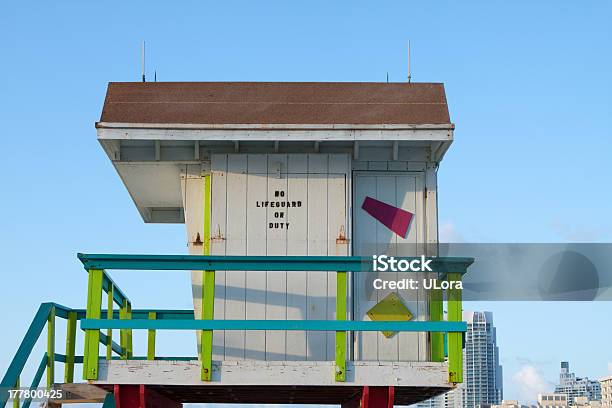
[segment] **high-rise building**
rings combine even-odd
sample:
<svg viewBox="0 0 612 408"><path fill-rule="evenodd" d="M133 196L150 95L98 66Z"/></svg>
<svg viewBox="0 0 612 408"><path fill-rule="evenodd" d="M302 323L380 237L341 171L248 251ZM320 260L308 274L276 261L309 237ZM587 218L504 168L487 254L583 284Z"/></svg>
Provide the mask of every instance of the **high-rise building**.
<svg viewBox="0 0 612 408"><path fill-rule="evenodd" d="M612 408L612 376L607 377L603 378L598 382L600 382L601 392L601 402L602 408Z"/></svg>
<svg viewBox="0 0 612 408"><path fill-rule="evenodd" d="M431 399L418 404L418 408L477 408L481 406L488 406L501 403L503 395L502 368L499 363L499 352L496 339L496 330L493 324L493 316L491 312L463 312L463 320L467 322L468 326L465 339L464 360L464 382L454 390L446 394Z"/></svg>
<svg viewBox="0 0 612 408"><path fill-rule="evenodd" d="M499 352L496 337L496 330L493 324L493 316L491 312L463 312L463 320L467 322L468 328L466 335L464 358L464 376L465 384L463 402L463 408L475 408L484 404L498 404L502 401L503 397L502 368L499 363Z"/></svg>
<svg viewBox="0 0 612 408"><path fill-rule="evenodd" d="M586 397L591 401L597 401L601 400L601 386L599 381L576 377L575 373L570 371L569 362L561 362L561 369L559 377L559 383L555 388L555 393L567 395L568 403L570 405L574 405L574 399L577 397Z"/></svg>

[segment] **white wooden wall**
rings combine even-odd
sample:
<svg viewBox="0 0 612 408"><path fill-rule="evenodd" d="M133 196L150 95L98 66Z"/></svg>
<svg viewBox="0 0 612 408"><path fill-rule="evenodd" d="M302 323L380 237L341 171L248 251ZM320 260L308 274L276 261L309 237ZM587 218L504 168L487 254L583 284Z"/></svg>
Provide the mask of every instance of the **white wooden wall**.
<svg viewBox="0 0 612 408"><path fill-rule="evenodd" d="M434 166L424 163L408 163L398 167L395 162L381 162L381 169L369 164L362 172L361 162L352 162L347 154L220 154L211 156L210 169L188 164L182 177L183 201L190 254L202 254L203 247L192 244L199 232L203 240L204 184L202 174L210 171L212 175L211 196L211 253L218 255L335 255L364 254L364 248L374 245L376 253L404 256L421 255L422 243L437 243L436 175ZM216 278L215 319L335 319L336 273L276 272L218 272ZM334 360L334 333L290 331L286 332L214 331L214 360ZM428 336L423 333L400 333L389 340L379 333L356 333L354 339L354 360L403 361L428 361ZM413 212L415 216L406 239L400 238L362 210L361 205L366 195ZM358 320L368 319L366 312L386 295L389 291L373 291L371 274L353 274L350 312ZM426 291L399 291L404 303L419 320L428 320ZM274 196L276 191L284 191L286 201L301 201L301 207L280 209L255 205L259 202L283 200ZM195 316L200 317L201 272L192 273ZM289 222L289 228L269 228L269 222ZM341 244L336 241L342 230L348 240ZM397 278L395 273L384 273L381 278ZM389 244L414 244L396 247ZM283 218L276 218L278 212L283 212Z"/></svg>
<svg viewBox="0 0 612 408"><path fill-rule="evenodd" d="M211 254L224 255L348 255L349 243L336 244L336 239L342 230L347 231L347 191L350 178L350 158L344 154L219 154L211 157L212 191L211 240ZM215 319L335 319L336 273L302 272L236 272L217 272L216 285ZM234 360L329 360L334 358L334 334L321 332L258 332L220 331L215 334L214 343L215 359ZM300 207L280 208L257 206L257 202L276 201L302 202ZM286 223L283 227L270 227L270 222ZM185 220L192 219L188 214L191 207L187 203ZM283 191L286 197L275 197L275 193Z"/></svg>

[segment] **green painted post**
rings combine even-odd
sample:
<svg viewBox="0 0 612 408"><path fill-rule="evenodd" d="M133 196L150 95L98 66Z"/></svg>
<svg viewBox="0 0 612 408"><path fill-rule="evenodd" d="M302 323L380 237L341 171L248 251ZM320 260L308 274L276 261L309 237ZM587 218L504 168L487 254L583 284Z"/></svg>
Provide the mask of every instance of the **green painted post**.
<svg viewBox="0 0 612 408"><path fill-rule="evenodd" d="M155 349L156 343L155 345L156 337L156 331L153 329L149 329L148 332L148 341L147 356L147 360L155 360ZM149 320L156 320L156 312L149 312L148 315Z"/></svg>
<svg viewBox="0 0 612 408"><path fill-rule="evenodd" d="M205 185L204 192L203 204L204 210L204 218L203 233L204 237L203 248L203 255L210 255L210 235L211 213L211 207L210 203L211 197L211 178L210 174L206 174L204 178Z"/></svg>
<svg viewBox="0 0 612 408"><path fill-rule="evenodd" d="M202 308L202 320L213 320L214 316L215 277L215 271L203 271ZM201 336L201 350L202 362L201 377L202 381L211 381L212 375L212 359L213 331L211 330L203 330Z"/></svg>
<svg viewBox="0 0 612 408"><path fill-rule="evenodd" d="M85 344L83 364L84 364L84 380L96 380L98 373L99 345L100 337L100 333L99 329L91 329L85 331ZM103 282L104 271L99 269L91 269L89 272L88 297L86 316L89 319L100 319L101 315L102 286Z"/></svg>
<svg viewBox="0 0 612 408"><path fill-rule="evenodd" d="M441 289L431 289L429 292L429 305L430 321L443 321L443 293ZM438 332L430 332L431 348L431 362L443 362L445 357L444 348L444 333Z"/></svg>
<svg viewBox="0 0 612 408"><path fill-rule="evenodd" d="M126 344L127 346L127 359L133 357L133 346L132 339L133 329L128 329L127 332ZM132 319L132 307L131 302L127 301L127 319L130 320Z"/></svg>
<svg viewBox="0 0 612 408"><path fill-rule="evenodd" d="M66 347L66 359L64 367L64 383L72 383L74 380L74 370L75 358L76 338L77 316L77 311L69 311L68 314L67 324Z"/></svg>
<svg viewBox="0 0 612 408"><path fill-rule="evenodd" d="M127 360L128 354L127 349L128 351L127 340L127 329L120 329L120 345L122 349L121 359ZM126 320L128 315L128 309L127 304L128 304L127 300L124 300L123 304L120 308L119 313L120 320Z"/></svg>
<svg viewBox="0 0 612 408"><path fill-rule="evenodd" d="M51 388L54 384L55 372L55 307L52 307L48 318L47 327L47 354L48 358L47 363L47 388Z"/></svg>
<svg viewBox="0 0 612 408"><path fill-rule="evenodd" d="M208 270L203 272L202 281L202 298L201 300L202 320L214 320L214 314L215 278L215 271ZM212 377L212 360L213 334L213 330L204 330L201 334L201 376L202 381L211 381ZM210 234L211 212L210 199L211 201L211 178L210 174L206 174L204 178L205 187L203 200L204 212L204 236L203 255L210 255Z"/></svg>
<svg viewBox="0 0 612 408"><path fill-rule="evenodd" d="M463 382L463 354L462 333L448 333L448 362L449 382L455 383L459 383ZM462 321L462 290L453 288L448 290L448 321ZM462 276L460 273L449 273L447 277L447 281L460 281Z"/></svg>
<svg viewBox="0 0 612 408"><path fill-rule="evenodd" d="M13 408L19 408L20 404L19 394L16 394L13 400ZM15 389L19 389L20 387L20 380L18 376L15 386Z"/></svg>
<svg viewBox="0 0 612 408"><path fill-rule="evenodd" d="M335 380L341 382L346 381L346 331L336 331L335 340ZM336 309L336 320L346 321L347 297L347 272L337 271L337 278Z"/></svg>
<svg viewBox="0 0 612 408"><path fill-rule="evenodd" d="M114 297L113 299L114 291L114 285L110 282L108 286L107 299L107 314L106 318L111 321L113 317ZM107 329L106 358L106 360L112 360L112 329Z"/></svg>

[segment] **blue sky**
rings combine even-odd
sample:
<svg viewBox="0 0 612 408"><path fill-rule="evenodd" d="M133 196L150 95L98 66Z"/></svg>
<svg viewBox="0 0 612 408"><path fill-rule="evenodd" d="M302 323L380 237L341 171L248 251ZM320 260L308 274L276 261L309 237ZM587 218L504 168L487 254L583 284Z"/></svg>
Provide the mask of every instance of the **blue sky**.
<svg viewBox="0 0 612 408"><path fill-rule="evenodd" d="M183 225L144 225L115 172L96 141L93 123L98 120L107 82L139 80L141 39L148 41L147 77L167 81L251 80L256 81L384 81L388 71L391 82L406 80L406 40L412 40L413 81L445 82L456 140L440 169L440 226L447 238L478 242L612 242L610 174L612 63L612 3L605 1L576 2L542 1L503 1L251 2L176 2L172 5L149 2L4 2L0 6L0 130L2 134L0 244L2 260L1 322L6 331L0 339L0 373L4 372L39 302L53 300L73 307L84 306L86 277L75 256L76 252L185 253ZM610 370L611 304L512 303L467 304L466 308L493 310L504 368L505 398L534 399L529 383L551 388L561 360L569 360L579 376L601 377ZM114 275L138 307L190 307L188 275L156 273L154 280L134 273ZM185 348L194 348L191 334L178 334ZM176 341L162 336L160 349L169 351Z"/></svg>

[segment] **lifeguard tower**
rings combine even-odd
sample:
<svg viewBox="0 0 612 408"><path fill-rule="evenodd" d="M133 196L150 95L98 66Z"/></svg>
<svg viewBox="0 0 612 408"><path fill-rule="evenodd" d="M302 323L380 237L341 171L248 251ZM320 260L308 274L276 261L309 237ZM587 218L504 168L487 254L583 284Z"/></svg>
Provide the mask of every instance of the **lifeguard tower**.
<svg viewBox="0 0 612 408"><path fill-rule="evenodd" d="M236 82L156 83L110 83L100 120L96 125L98 140L120 176L145 223L185 223L188 255L79 255L90 277L87 310L72 310L51 303L42 323L53 314L70 320L66 352L67 374L79 360L72 343L77 320L86 334L83 364L89 392L103 390L108 406L177 406L185 402L340 404L344 407L387 407L411 404L448 391L462 381L462 353L461 290L375 290L373 279L399 280L402 272L370 272L371 255L384 254L407 258L426 256L433 259L434 273L422 272L417 276L458 281L472 262L470 258L437 258L437 169L454 136L442 83L256 83ZM112 269L191 270L193 311L134 310L129 300L104 271ZM194 330L198 346L198 357L170 358L155 355L155 330ZM139 358L132 355L131 332L138 329L149 330L148 356ZM48 385L52 387L55 350L47 350ZM108 309L101 309L103 291L108 293ZM120 329L120 343L113 342L112 329ZM99 343L106 345L106 356L99 356Z"/></svg>

